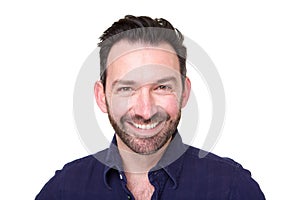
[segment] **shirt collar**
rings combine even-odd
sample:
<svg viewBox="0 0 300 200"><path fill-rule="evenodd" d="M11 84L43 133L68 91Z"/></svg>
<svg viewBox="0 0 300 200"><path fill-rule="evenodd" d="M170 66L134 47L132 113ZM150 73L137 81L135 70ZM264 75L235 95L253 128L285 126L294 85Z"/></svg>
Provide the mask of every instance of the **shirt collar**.
<svg viewBox="0 0 300 200"><path fill-rule="evenodd" d="M173 182L173 190L177 187L182 166L183 162L183 156L182 156L189 146L184 144L180 135L177 130L173 135L172 139L163 156L156 166L150 170L150 172L159 170L163 169ZM119 173L123 173L122 160L118 150L115 134L104 158L105 163L104 174L104 182L107 187L111 189L109 182L109 172L113 169L117 170Z"/></svg>
<svg viewBox="0 0 300 200"><path fill-rule="evenodd" d="M151 171L162 169L166 170L165 171L171 179L173 183L173 187L171 188L175 189L176 188L178 184L181 171L183 162L183 155L188 148L189 146L184 144L180 135L177 130L173 135L172 139L163 156L156 166Z"/></svg>

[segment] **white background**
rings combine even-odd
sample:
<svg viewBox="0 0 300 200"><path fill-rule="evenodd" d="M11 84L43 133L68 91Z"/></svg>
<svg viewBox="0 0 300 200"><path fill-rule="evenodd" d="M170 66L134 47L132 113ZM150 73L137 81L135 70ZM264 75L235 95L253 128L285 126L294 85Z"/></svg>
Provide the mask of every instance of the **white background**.
<svg viewBox="0 0 300 200"><path fill-rule="evenodd" d="M116 20L127 14L142 15L166 18L185 35L197 42L209 55L215 64L222 78L226 95L226 119L221 137L213 151L218 155L230 157L242 164L245 168L250 169L254 178L260 185L267 199L299 199L299 142L297 137L300 133L300 96L299 92L300 82L300 55L300 7L296 0L268 1L264 0L256 1L214 1L170 1L155 0L117 1L12 1L0 2L0 103L1 162L0 179L0 199L33 199L43 186L54 174L55 170L60 169L65 163L88 154L77 135L72 112L74 83L83 62L95 48L100 34Z"/></svg>

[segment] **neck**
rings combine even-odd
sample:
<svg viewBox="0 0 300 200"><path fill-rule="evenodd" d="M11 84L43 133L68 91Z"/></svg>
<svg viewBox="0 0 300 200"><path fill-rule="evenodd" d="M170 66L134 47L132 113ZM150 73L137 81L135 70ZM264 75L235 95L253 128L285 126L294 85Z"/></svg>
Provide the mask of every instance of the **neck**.
<svg viewBox="0 0 300 200"><path fill-rule="evenodd" d="M118 147L123 164L124 171L128 174L129 173L146 174L158 163L165 151L171 140L171 139L160 149L154 153L147 155L139 154L135 152L133 152L116 134L117 144L118 142Z"/></svg>

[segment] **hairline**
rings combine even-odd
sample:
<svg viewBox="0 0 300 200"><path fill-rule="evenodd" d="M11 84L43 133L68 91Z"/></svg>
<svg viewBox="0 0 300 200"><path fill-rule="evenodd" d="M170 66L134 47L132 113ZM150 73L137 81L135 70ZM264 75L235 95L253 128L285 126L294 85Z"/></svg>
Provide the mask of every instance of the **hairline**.
<svg viewBox="0 0 300 200"><path fill-rule="evenodd" d="M129 53L145 49L152 49L161 50L161 51L176 55L176 58L178 62L178 70L182 78L182 89L184 90L185 81L184 80L186 76L186 73L184 76L181 72L181 65L179 57L180 57L171 43L165 40L150 42L152 41L145 41L141 39L136 40L132 40L128 37L124 37L119 40L114 42L111 46L107 55L107 57L105 65L105 70L101 73L105 73L105 81L104 79L105 84L101 81L104 87L104 92L106 91L107 81L107 72L110 65L111 65L117 60L121 57ZM109 61L110 59L111 50L117 45L122 42L127 42L132 45L136 44L147 45L146 47L135 48L125 52L117 56L111 61ZM171 49L161 48L157 47L164 44L166 44Z"/></svg>

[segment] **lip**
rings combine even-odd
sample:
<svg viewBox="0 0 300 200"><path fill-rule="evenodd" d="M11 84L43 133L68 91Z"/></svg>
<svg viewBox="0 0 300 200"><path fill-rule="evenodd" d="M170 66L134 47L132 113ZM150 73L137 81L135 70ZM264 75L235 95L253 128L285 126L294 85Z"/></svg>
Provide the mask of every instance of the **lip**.
<svg viewBox="0 0 300 200"><path fill-rule="evenodd" d="M132 125L139 129L146 130L154 129L160 122L157 122L149 124L142 124L134 123L133 121Z"/></svg>
<svg viewBox="0 0 300 200"><path fill-rule="evenodd" d="M160 129L161 131L164 126L165 122L166 121L161 121L152 123L150 124L140 124L132 122L128 122L128 121L126 122L131 130L132 130L133 134L134 135L145 138L151 137L159 133Z"/></svg>

